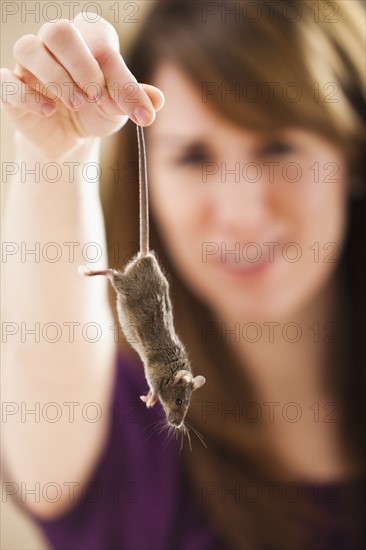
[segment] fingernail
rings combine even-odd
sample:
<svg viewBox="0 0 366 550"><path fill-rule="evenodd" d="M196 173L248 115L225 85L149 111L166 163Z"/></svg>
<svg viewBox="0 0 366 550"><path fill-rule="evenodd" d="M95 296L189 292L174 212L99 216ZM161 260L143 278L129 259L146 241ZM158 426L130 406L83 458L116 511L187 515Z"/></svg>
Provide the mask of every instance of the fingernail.
<svg viewBox="0 0 366 550"><path fill-rule="evenodd" d="M134 110L133 114L139 125L145 125L151 123L154 118L154 116L153 112L149 111L145 108L143 107L139 107Z"/></svg>
<svg viewBox="0 0 366 550"><path fill-rule="evenodd" d="M52 114L56 109L56 105L51 103L44 103L41 108L41 111L44 116L48 116Z"/></svg>
<svg viewBox="0 0 366 550"><path fill-rule="evenodd" d="M70 102L74 108L77 108L81 106L85 103L85 101L82 94L78 90L74 89L72 98L70 101Z"/></svg>

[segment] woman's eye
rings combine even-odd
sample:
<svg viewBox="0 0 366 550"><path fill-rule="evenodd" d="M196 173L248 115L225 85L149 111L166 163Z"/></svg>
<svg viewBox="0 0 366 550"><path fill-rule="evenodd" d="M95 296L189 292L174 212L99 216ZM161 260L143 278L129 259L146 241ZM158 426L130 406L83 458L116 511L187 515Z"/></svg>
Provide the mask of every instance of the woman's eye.
<svg viewBox="0 0 366 550"><path fill-rule="evenodd" d="M200 150L191 150L177 158L176 163L182 165L202 165L203 162L207 162L209 160L207 155L204 151Z"/></svg>
<svg viewBox="0 0 366 550"><path fill-rule="evenodd" d="M191 154L193 155L188 155L181 158L178 161L179 164L193 164L202 163L204 159L203 158L201 155L195 155Z"/></svg>
<svg viewBox="0 0 366 550"><path fill-rule="evenodd" d="M279 156L288 154L294 151L293 147L290 143L278 141L279 142L274 142L269 144L265 146L263 150L264 154L275 155L279 155Z"/></svg>
<svg viewBox="0 0 366 550"><path fill-rule="evenodd" d="M180 398L176 399L175 403L177 406L181 406L183 403L182 399L178 399Z"/></svg>

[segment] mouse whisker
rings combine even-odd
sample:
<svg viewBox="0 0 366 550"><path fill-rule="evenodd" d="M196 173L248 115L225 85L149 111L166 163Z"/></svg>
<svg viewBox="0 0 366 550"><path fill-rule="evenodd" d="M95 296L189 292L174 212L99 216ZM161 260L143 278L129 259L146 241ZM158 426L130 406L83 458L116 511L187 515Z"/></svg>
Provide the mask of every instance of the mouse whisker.
<svg viewBox="0 0 366 550"><path fill-rule="evenodd" d="M162 417L162 419L155 421L151 423L147 426L144 429L144 430L149 429L155 426L159 426L163 424L164 424L164 420Z"/></svg>
<svg viewBox="0 0 366 550"><path fill-rule="evenodd" d="M145 442L149 440L153 435L157 435L165 431L167 427L164 421L164 420L160 421L159 421L157 425L156 425L152 428L151 432L145 440Z"/></svg>
<svg viewBox="0 0 366 550"><path fill-rule="evenodd" d="M164 433L166 431L167 427L165 423L163 423L159 428L158 426L155 432L156 435Z"/></svg>
<svg viewBox="0 0 366 550"><path fill-rule="evenodd" d="M189 424L186 420L186 423L193 431L204 446L206 448L208 447L204 441L202 434L190 423Z"/></svg>
<svg viewBox="0 0 366 550"><path fill-rule="evenodd" d="M184 426L183 424L183 429L181 430L180 431L181 440L180 449L178 456L179 459L180 456L183 448L184 440Z"/></svg>
<svg viewBox="0 0 366 550"><path fill-rule="evenodd" d="M165 421L163 421L161 427L160 425L160 429L157 429L156 433L159 434L163 433L164 432L168 429L168 426L167 426Z"/></svg>
<svg viewBox="0 0 366 550"><path fill-rule="evenodd" d="M191 453L192 451L191 438L190 436L189 429L185 424L184 426L184 432L187 436L188 442L189 440L189 446Z"/></svg>
<svg viewBox="0 0 366 550"><path fill-rule="evenodd" d="M144 431L152 429L152 428L158 426L156 425L160 425L165 422L164 421L163 417L162 419L155 421L148 425L143 428Z"/></svg>
<svg viewBox="0 0 366 550"><path fill-rule="evenodd" d="M165 450L165 449L169 443L173 434L173 428L170 426L168 426L168 432L166 436L164 444L162 448L162 451Z"/></svg>

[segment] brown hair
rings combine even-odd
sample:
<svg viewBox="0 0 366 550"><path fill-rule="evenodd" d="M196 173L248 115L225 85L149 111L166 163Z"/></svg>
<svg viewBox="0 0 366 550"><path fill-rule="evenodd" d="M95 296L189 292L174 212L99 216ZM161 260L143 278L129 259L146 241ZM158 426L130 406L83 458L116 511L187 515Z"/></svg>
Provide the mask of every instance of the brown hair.
<svg viewBox="0 0 366 550"><path fill-rule="evenodd" d="M328 3L299 0L295 2L277 1L271 6L258 0L227 4L232 7L239 4L239 13L228 15L225 2L162 0L157 2L145 20L138 39L126 57L127 64L139 82L154 84L154 71L162 60L171 60L178 64L195 84L200 95L210 83L212 91L222 84L233 90L240 83L240 93L247 94L238 102L231 94L222 99L220 92L207 95L207 107L216 109L233 122L247 128L264 130L290 126L298 126L316 131L343 149L349 158L349 183L351 187L347 236L338 268L343 276L346 307L344 313L348 330L345 340L345 360L337 362L338 370L333 370L340 402L344 403L344 430L357 457L362 455L364 375L363 337L365 266L360 257L365 241L362 222L365 217L365 202L361 187L364 183L365 167L362 152L365 141L364 125L363 8L361 3L337 1ZM224 483L228 489L236 483L261 483L281 480L281 467L263 444L255 424L249 422L203 423L198 401L192 403L188 418L202 431L209 450L195 445L194 453L184 453L188 481L202 502L208 516L226 544L234 548L277 548L286 549L313 547L315 543L302 521L306 517L311 524L325 520L313 506L306 506L305 499L295 505L280 499L277 505L263 498L251 503L222 498L220 491ZM210 311L187 288L166 254L152 216L151 223L151 248L155 250L170 281L176 329L188 350L194 369L209 380L199 397L205 403L225 403L228 410L235 407L235 402L252 402L254 394L240 366L225 345L217 340L206 343L202 337L202 324L212 322ZM121 269L138 249L138 188L136 130L131 122L118 134L118 177L107 182L109 194L105 209L111 266ZM206 485L217 490L214 497L205 501L202 490ZM120 344L123 353L133 353L125 341ZM300 91L300 96L294 102L294 95Z"/></svg>

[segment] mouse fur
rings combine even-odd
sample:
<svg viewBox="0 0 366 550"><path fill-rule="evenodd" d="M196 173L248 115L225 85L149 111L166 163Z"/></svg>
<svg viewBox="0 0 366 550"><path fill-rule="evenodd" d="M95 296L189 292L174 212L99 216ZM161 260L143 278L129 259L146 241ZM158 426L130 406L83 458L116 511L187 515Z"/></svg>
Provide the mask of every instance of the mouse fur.
<svg viewBox="0 0 366 550"><path fill-rule="evenodd" d="M178 337L174 328L172 306L169 294L169 284L159 265L154 252L150 250L146 255L137 254L129 263L123 273L112 269L111 282L117 293L117 309L119 321L122 328L126 326L129 335L133 334L130 343L139 354L144 364L145 376L150 388L149 395L140 397L148 407L153 406L159 398L164 408L168 421L175 425L180 425L184 418L189 406L192 391L202 386L205 382L204 377L200 376L193 377L190 361L184 346Z"/></svg>

